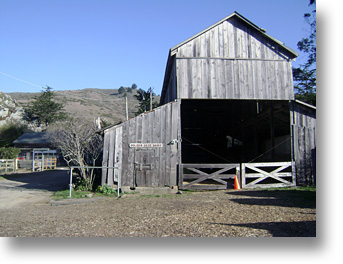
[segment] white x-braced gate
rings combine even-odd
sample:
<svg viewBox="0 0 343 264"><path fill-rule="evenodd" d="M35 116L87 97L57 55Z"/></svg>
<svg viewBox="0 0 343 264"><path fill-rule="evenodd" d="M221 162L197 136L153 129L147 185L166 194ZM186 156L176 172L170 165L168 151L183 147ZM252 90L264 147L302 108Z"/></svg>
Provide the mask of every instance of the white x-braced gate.
<svg viewBox="0 0 343 264"><path fill-rule="evenodd" d="M181 164L181 189L227 189L231 187L233 181L239 170L241 164Z"/></svg>
<svg viewBox="0 0 343 264"><path fill-rule="evenodd" d="M290 187L296 185L295 177L292 171L292 162L269 162L265 163L242 163L241 178L242 176L242 188L254 188L261 187L265 188L274 187Z"/></svg>
<svg viewBox="0 0 343 264"><path fill-rule="evenodd" d="M181 164L180 182L179 185L181 189L228 189L233 188L233 181L236 175L241 184L242 188L260 188L283 187L288 187L295 186L296 184L292 162L264 162L266 163L218 164Z"/></svg>

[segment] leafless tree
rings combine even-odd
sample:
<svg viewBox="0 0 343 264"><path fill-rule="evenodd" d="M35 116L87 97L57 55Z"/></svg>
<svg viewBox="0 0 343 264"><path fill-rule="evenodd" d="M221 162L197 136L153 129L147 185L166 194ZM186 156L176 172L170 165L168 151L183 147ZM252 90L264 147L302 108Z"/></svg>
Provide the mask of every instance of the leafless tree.
<svg viewBox="0 0 343 264"><path fill-rule="evenodd" d="M80 119L70 120L57 124L49 129L50 131L50 139L52 143L62 151L63 158L67 162L68 166L78 166L83 167L90 166L94 166L102 151L102 139L96 132L97 127L94 123L90 123ZM86 188L91 189L93 184L94 178L93 169L80 169L80 176L86 181Z"/></svg>

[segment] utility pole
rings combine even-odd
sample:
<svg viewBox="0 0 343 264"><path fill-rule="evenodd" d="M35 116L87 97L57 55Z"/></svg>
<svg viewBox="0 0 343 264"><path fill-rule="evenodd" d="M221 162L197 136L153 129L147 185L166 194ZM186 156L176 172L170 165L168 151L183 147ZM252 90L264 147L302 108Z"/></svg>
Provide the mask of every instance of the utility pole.
<svg viewBox="0 0 343 264"><path fill-rule="evenodd" d="M152 88L150 88L150 111L152 111Z"/></svg>
<svg viewBox="0 0 343 264"><path fill-rule="evenodd" d="M127 94L125 97L126 111L126 120L128 120L129 119L128 114L128 105Z"/></svg>

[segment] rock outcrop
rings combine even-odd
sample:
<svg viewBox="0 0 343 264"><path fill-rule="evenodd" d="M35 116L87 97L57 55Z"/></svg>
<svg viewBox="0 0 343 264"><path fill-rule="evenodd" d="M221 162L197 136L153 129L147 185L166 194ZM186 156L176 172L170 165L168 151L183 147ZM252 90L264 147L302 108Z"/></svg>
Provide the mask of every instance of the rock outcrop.
<svg viewBox="0 0 343 264"><path fill-rule="evenodd" d="M23 111L23 107L18 107L15 100L10 97L10 96L5 94L0 91L0 126L8 122L12 121L19 122L23 122L22 115Z"/></svg>

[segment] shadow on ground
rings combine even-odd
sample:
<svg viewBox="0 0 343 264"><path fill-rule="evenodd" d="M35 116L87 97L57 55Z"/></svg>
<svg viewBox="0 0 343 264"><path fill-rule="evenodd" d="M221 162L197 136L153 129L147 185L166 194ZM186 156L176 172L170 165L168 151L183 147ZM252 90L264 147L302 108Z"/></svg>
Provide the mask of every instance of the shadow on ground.
<svg viewBox="0 0 343 264"><path fill-rule="evenodd" d="M49 191L53 191L53 192L67 189L69 185L69 175L67 170L48 170L50 171L36 172L31 173L13 174L1 176L7 181L5 183L7 187L14 187L28 189L32 189ZM3 183L0 182L1 186Z"/></svg>
<svg viewBox="0 0 343 264"><path fill-rule="evenodd" d="M316 208L316 191L297 190L295 189L289 190L247 190L227 192L227 194L238 196L242 196L242 198L234 198L229 200L240 204L270 206L294 207L305 208Z"/></svg>
<svg viewBox="0 0 343 264"><path fill-rule="evenodd" d="M273 237L316 237L316 221L301 221L299 222L274 222L252 223L239 224L217 223L212 223L210 224L219 225L245 227L256 229L268 230Z"/></svg>

